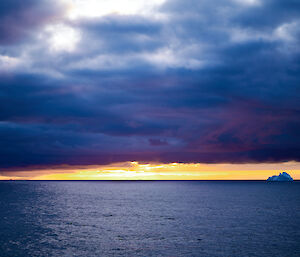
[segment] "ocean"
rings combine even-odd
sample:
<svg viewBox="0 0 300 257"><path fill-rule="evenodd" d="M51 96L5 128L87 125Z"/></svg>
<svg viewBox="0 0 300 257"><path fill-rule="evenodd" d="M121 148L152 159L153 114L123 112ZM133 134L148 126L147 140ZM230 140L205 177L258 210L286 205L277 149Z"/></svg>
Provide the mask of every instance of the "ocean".
<svg viewBox="0 0 300 257"><path fill-rule="evenodd" d="M300 182L290 182L225 181L87 181L0 181L0 256L132 256L235 256L239 257L250 256L282 256L287 257L300 256Z"/></svg>

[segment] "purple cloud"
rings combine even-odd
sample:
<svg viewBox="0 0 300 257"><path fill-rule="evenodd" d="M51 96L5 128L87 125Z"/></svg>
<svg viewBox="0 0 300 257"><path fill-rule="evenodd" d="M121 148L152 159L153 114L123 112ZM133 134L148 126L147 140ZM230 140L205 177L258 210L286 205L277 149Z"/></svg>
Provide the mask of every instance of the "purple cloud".
<svg viewBox="0 0 300 257"><path fill-rule="evenodd" d="M6 67L5 71L0 72L0 125L1 153L0 169L17 169L22 166L67 164L72 165L102 164L124 161L135 161L230 163L300 161L299 85L300 79L299 71L300 65L299 32L300 16L295 1L266 1L254 6L242 4L236 1L228 2L191 1L185 2L173 0L156 9L157 16L129 15L113 14L95 18L79 18L73 21L61 15L61 10L47 2L30 1L26 4L16 1L1 5L0 20L5 21L0 29L1 38L0 67ZM36 29L42 26L59 26L57 24L81 35L71 48L51 49L51 38L64 39L63 35ZM30 34L37 36L38 32L42 40L36 40L32 37L30 45L21 41ZM7 68L8 57L17 59L17 64ZM34 19L27 15L34 11ZM285 14L278 12L283 7ZM18 16L22 22L15 22ZM59 21L52 18L60 16ZM257 19L252 18L256 13Z"/></svg>

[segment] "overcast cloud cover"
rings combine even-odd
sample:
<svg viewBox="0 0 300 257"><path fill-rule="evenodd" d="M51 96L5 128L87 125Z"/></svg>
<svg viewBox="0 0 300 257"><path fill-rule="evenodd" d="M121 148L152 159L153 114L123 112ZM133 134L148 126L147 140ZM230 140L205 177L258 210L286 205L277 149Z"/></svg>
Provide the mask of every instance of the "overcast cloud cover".
<svg viewBox="0 0 300 257"><path fill-rule="evenodd" d="M118 10L97 15L70 15L72 1L28 0L2 0L0 4L0 168L4 170L35 165L49 166L63 164L75 165L102 164L121 161L234 163L300 161L300 0L184 0L157 1L151 6L143 6L123 13Z"/></svg>

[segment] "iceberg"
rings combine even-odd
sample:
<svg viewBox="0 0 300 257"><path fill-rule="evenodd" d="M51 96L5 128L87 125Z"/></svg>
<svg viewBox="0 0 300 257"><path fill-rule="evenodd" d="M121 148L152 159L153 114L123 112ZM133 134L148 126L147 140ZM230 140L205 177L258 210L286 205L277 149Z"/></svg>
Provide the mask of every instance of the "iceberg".
<svg viewBox="0 0 300 257"><path fill-rule="evenodd" d="M275 175L271 177L268 178L267 181L281 181L279 182L284 181L293 181L293 179L288 173L284 172L281 173L277 176Z"/></svg>

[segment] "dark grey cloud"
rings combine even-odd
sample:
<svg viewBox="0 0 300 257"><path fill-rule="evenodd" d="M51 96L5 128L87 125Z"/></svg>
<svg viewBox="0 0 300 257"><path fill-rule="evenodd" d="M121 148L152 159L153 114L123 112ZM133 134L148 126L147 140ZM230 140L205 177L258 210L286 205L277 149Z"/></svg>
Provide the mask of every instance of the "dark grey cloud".
<svg viewBox="0 0 300 257"><path fill-rule="evenodd" d="M276 162L293 160L300 161L300 125L299 121L300 107L300 67L299 28L300 20L298 3L294 1L261 1L256 4L238 1L178 1L172 0L157 9L159 15L155 17L138 15L107 15L100 18L83 18L71 21L66 19L61 24L80 33L80 40L71 51L62 49L55 51L45 42L32 40L29 48L28 43L10 46L10 52L2 46L2 61L14 62L8 58L11 51L23 54L11 56L20 62L0 73L0 138L1 168L16 169L20 166L68 164L72 165L99 164L121 161L202 162L219 163ZM4 34L4 42L17 42L8 34ZM16 9L23 13L25 6L14 3ZM10 13L7 6L1 17Z"/></svg>
<svg viewBox="0 0 300 257"><path fill-rule="evenodd" d="M61 17L63 10L63 6L56 1L40 0L30 0L26 1L18 0L5 1L0 2L0 45L8 45L16 43L25 39L29 36L34 34L34 30L51 21L54 21L60 17Z"/></svg>
<svg viewBox="0 0 300 257"><path fill-rule="evenodd" d="M248 27L253 28L260 30L274 29L284 23L292 22L296 19L299 19L300 11L300 5L299 1L295 0L279 1L281 0L265 0L260 2L260 4L254 6L249 10L247 9L243 11L233 19L237 23L244 27Z"/></svg>
<svg viewBox="0 0 300 257"><path fill-rule="evenodd" d="M122 16L114 15L90 21L91 20L84 20L80 22L79 27L93 40L102 40L101 50L106 52L120 54L133 52L150 51L154 50L163 45L161 37L161 32L162 26L157 22L138 16Z"/></svg>

